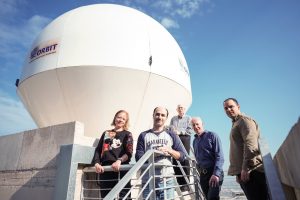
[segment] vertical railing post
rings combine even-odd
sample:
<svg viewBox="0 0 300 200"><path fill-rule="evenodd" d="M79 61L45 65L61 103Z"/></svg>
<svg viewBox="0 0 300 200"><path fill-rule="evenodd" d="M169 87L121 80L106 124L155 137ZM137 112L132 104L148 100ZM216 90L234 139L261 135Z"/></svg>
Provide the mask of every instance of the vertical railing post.
<svg viewBox="0 0 300 200"><path fill-rule="evenodd" d="M120 173L121 173L119 169L118 176L118 183L120 180ZM120 195L120 193L117 194L117 199L119 199ZM126 187L126 186L125 185L125 187Z"/></svg>
<svg viewBox="0 0 300 200"><path fill-rule="evenodd" d="M80 200L83 200L84 198L84 184L83 186L85 178L85 174L83 173L82 172L81 183L81 187L80 196Z"/></svg>
<svg viewBox="0 0 300 200"><path fill-rule="evenodd" d="M156 153L152 153L152 154L149 158L148 162L151 166L149 170L149 177L152 177L152 181L150 181L149 186L149 191L153 191L150 196L150 198L151 200L155 200L156 199L155 184L155 167L154 156L155 158L154 154Z"/></svg>
<svg viewBox="0 0 300 200"><path fill-rule="evenodd" d="M193 173L194 181L195 195L196 199L201 199L200 196L200 192L199 188L200 190L198 183L199 185L199 178L197 174L198 174L197 170L196 163L195 161L192 161Z"/></svg>
<svg viewBox="0 0 300 200"><path fill-rule="evenodd" d="M163 178L163 187L164 193L164 197L167 198L167 191L166 186L167 188L166 179L167 179L164 175ZM164 166L163 166L164 168L166 167Z"/></svg>

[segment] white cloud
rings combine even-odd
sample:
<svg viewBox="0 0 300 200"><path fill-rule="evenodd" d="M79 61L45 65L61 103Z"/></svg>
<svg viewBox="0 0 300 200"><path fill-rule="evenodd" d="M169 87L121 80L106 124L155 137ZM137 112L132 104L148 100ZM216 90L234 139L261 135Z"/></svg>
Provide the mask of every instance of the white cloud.
<svg viewBox="0 0 300 200"><path fill-rule="evenodd" d="M177 22L178 18L182 18L186 19L198 14L203 15L204 4L211 4L211 0L124 0L118 2L128 6L135 8L145 13L148 13L159 21L161 21L162 25L169 29L172 28L179 28L179 24ZM118 0L109 0L115 2Z"/></svg>
<svg viewBox="0 0 300 200"><path fill-rule="evenodd" d="M189 1L191 0L185 1L180 1L176 0L178 1L180 6L176 9L175 10L176 14L184 18L188 18L195 14L199 9L201 1L202 0L195 0Z"/></svg>
<svg viewBox="0 0 300 200"><path fill-rule="evenodd" d="M161 24L166 28L168 29L173 28L179 28L179 24L175 21L172 19L166 17L161 20Z"/></svg>
<svg viewBox="0 0 300 200"><path fill-rule="evenodd" d="M21 52L23 57L24 48L25 49L29 49L30 46L34 39L41 30L47 24L50 22L50 19L42 16L36 15L25 21L20 25L11 25L3 23L0 22L0 57L8 59L13 58L15 59L22 55L20 55Z"/></svg>
<svg viewBox="0 0 300 200"><path fill-rule="evenodd" d="M211 4L211 0L108 0L109 2L122 4L139 10L150 15L160 21L159 19L166 19L164 18L171 19L175 22L175 18L190 18L197 14L203 14L204 4ZM175 24L171 24L170 28L178 28L179 26L177 22ZM168 26L163 25L166 27Z"/></svg>
<svg viewBox="0 0 300 200"><path fill-rule="evenodd" d="M2 61L1 67L5 68L13 62L19 65L23 60L25 56L25 52L29 49L32 42L37 35L45 25L49 23L51 19L39 15L35 15L27 19L21 18L19 17L24 15L24 9L28 4L27 0L0 0L0 59L4 59Z"/></svg>
<svg viewBox="0 0 300 200"><path fill-rule="evenodd" d="M36 126L28 113L21 102L17 100L0 90L0 111L1 109L0 116L0 135L8 134L10 133L14 133L30 129L36 128Z"/></svg>
<svg viewBox="0 0 300 200"><path fill-rule="evenodd" d="M27 46L31 44L35 38L41 31L52 19L42 16L38 15L34 15L24 23L23 29L22 33L25 38L25 40L22 40L23 45Z"/></svg>
<svg viewBox="0 0 300 200"><path fill-rule="evenodd" d="M182 18L189 18L198 13L202 5L206 3L209 3L209 0L156 0L153 6L157 8L157 9L161 9L164 13L173 16L178 16Z"/></svg>
<svg viewBox="0 0 300 200"><path fill-rule="evenodd" d="M11 15L17 14L18 10L17 6L22 6L27 3L23 0L0 0L0 17Z"/></svg>
<svg viewBox="0 0 300 200"><path fill-rule="evenodd" d="M162 9L163 12L168 13L170 12L170 9L171 11L174 5L174 1L170 0L158 0L154 3L154 7L156 7Z"/></svg>

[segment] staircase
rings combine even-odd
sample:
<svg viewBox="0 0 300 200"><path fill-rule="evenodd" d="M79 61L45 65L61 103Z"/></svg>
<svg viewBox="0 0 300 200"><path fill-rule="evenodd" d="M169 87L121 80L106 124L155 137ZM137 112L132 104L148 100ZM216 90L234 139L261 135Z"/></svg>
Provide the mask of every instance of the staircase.
<svg viewBox="0 0 300 200"><path fill-rule="evenodd" d="M98 179L94 167L87 167L83 169L83 175L81 192L80 197L81 200L99 199L110 200L115 199L148 199L155 200L155 191L159 190L163 190L166 197L166 193L168 189L174 189L175 191L174 199L182 200L203 199L200 183L199 175L196 169L196 161L193 159L188 157L189 162L190 164L189 169L191 172L189 177L184 173L183 166L178 162L178 166L172 165L171 166L161 165L154 162L154 157L162 155L160 151L152 150L146 152L144 156L136 163L131 165L122 165L120 170L128 171L125 176L121 179L119 179L118 184L113 187L110 191L105 198L101 198L100 192L101 188L97 184ZM165 177L154 172L158 169L167 167L179 167L182 172L184 177L188 183L189 191L185 192L181 192L180 187L176 181L176 177ZM119 194L129 181L131 182L131 187L125 189L129 189L125 197L121 198L119 196ZM165 180L168 178L173 178L175 181L175 185L171 187L166 187ZM160 188L155 188L155 181L158 179L162 179L164 182L164 186ZM143 193L146 187L149 187L149 193L147 197L143 197ZM104 166L105 171L111 171L111 166ZM147 176L147 181L142 184L143 177Z"/></svg>

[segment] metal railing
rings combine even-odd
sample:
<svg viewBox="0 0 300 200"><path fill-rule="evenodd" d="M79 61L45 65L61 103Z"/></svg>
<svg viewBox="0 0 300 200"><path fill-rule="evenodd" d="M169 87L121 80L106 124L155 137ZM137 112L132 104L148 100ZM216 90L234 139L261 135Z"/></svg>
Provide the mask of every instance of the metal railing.
<svg viewBox="0 0 300 200"><path fill-rule="evenodd" d="M189 160L190 166L181 166L180 162L177 161L177 165L168 165L156 163L154 159L158 156L163 156L161 151L151 150L146 152L144 156L139 161L133 165L121 165L120 171L127 171L123 178L119 179L118 183L113 188L109 188L110 192L103 198L101 198L101 188L96 183L99 181L95 175L95 168L93 167L83 168L84 176L82 181L81 196L81 200L98 199L110 200L113 199L149 199L153 200L156 199L156 192L163 191L165 197L167 197L167 191L172 190L176 191L176 195L172 199L203 199L198 172L196 168L196 160L189 157L185 158ZM186 192L181 192L180 187L177 183L176 178L178 176L164 176L163 173L157 173L159 170L167 170L167 168L179 167L187 183L186 185L190 190ZM131 186L126 194L120 198L119 194L125 188L128 182L131 182ZM190 169L192 175L187 175L183 169L186 167ZM170 186L167 185L167 180L170 180L173 179L175 184ZM163 180L163 186L157 187L157 180ZM104 166L104 170L107 172L112 170L111 166ZM100 180L103 181L110 181L108 180Z"/></svg>

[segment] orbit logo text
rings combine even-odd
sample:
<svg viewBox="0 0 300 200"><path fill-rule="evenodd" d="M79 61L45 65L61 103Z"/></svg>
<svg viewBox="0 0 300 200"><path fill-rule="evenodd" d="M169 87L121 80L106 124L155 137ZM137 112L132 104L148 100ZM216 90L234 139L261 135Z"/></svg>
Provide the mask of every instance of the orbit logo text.
<svg viewBox="0 0 300 200"><path fill-rule="evenodd" d="M30 63L35 60L41 57L49 55L57 52L58 50L58 42L47 42L47 44L40 45L35 47L31 52L30 54L29 63Z"/></svg>

